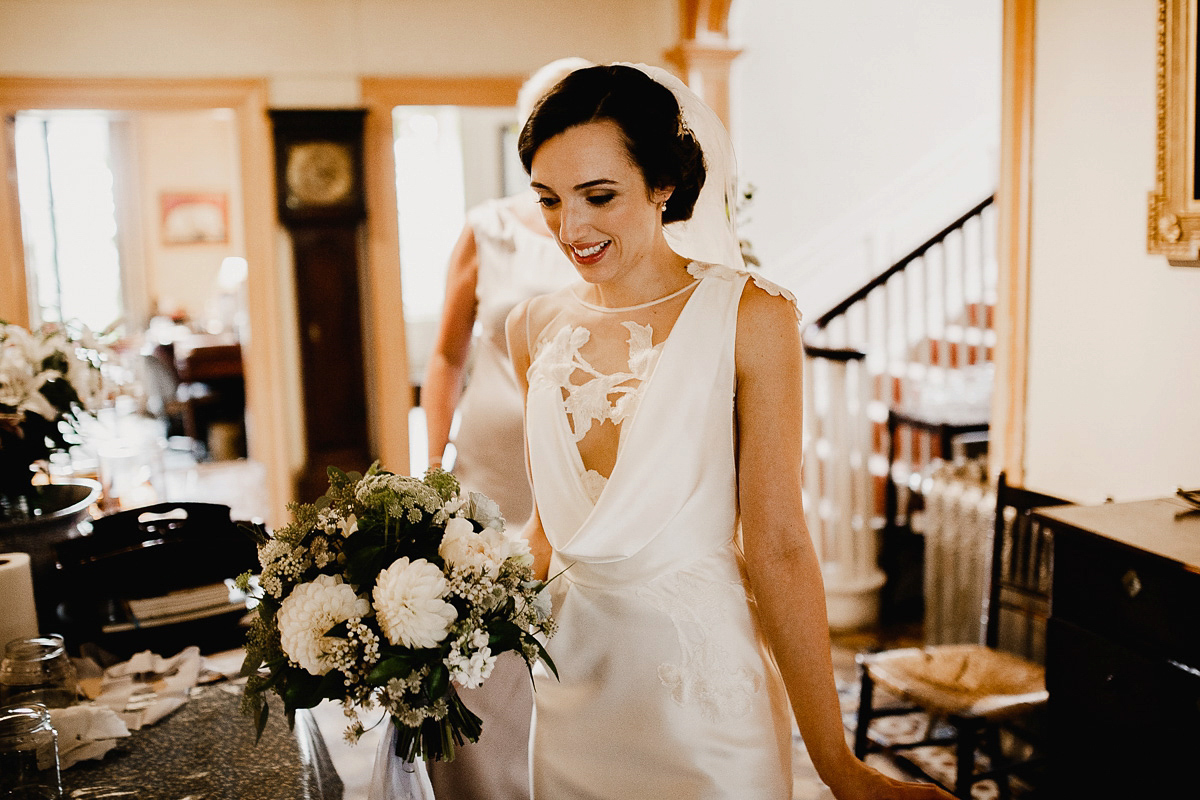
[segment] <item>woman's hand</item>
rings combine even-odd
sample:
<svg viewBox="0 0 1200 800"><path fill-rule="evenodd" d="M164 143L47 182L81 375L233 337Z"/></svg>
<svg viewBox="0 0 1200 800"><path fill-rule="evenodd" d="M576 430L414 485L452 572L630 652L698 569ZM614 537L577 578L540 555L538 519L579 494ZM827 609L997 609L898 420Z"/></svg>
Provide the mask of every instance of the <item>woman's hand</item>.
<svg viewBox="0 0 1200 800"><path fill-rule="evenodd" d="M834 794L837 800L954 800L954 796L934 784L898 781L885 775L855 759L855 765L839 781Z"/></svg>

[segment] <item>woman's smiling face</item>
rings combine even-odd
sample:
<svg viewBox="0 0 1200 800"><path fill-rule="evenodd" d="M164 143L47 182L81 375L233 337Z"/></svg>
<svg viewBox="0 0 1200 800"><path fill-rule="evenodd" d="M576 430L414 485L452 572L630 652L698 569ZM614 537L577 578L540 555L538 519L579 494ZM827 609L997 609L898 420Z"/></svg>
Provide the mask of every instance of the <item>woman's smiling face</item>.
<svg viewBox="0 0 1200 800"><path fill-rule="evenodd" d="M622 282L666 245L662 236L661 205L671 194L671 189L648 190L642 173L628 152L620 127L614 121L604 119L574 126L547 140L536 152L531 163L531 185L538 194L546 224L585 281L595 284Z"/></svg>

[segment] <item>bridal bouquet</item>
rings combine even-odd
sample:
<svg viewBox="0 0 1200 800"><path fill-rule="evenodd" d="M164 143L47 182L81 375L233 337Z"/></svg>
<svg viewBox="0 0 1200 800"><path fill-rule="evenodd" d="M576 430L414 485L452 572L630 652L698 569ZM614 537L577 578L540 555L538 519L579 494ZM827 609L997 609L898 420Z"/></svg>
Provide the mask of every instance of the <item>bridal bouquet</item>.
<svg viewBox="0 0 1200 800"><path fill-rule="evenodd" d="M540 658L553 671L553 664L535 634L554 634L543 582L532 579L532 558L525 540L506 537L498 505L481 493L464 493L452 474L434 468L421 480L384 471L376 464L364 475L329 468L330 492L314 504L292 505L293 521L271 535L258 531L261 598L247 640L243 674L248 676L243 710L256 717L260 735L267 719L266 691L279 693L291 722L296 709L313 707L324 699L340 700L350 721L345 737L354 743L365 730L358 713L380 707L396 722L396 754L404 759L453 760L455 745L478 740L482 722L460 700L455 687L476 688L487 679L500 653L514 650L531 667ZM243 590L252 586L249 573L238 578Z"/></svg>

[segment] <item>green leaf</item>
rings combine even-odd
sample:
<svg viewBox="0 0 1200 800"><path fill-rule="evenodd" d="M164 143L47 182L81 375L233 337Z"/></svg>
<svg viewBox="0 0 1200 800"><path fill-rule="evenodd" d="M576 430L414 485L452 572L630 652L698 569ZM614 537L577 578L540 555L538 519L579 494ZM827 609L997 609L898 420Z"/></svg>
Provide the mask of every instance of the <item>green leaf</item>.
<svg viewBox="0 0 1200 800"><path fill-rule="evenodd" d="M430 697L435 700L445 695L449 687L449 674L448 670L443 663L439 662L432 667L429 679L429 689Z"/></svg>
<svg viewBox="0 0 1200 800"><path fill-rule="evenodd" d="M489 638L489 647L495 652L500 652L506 650L519 650L525 634L519 626L507 619L500 618L490 622L488 626Z"/></svg>
<svg viewBox="0 0 1200 800"><path fill-rule="evenodd" d="M295 668L288 677L285 685L280 692L285 702L286 707L291 713L297 708L310 708L320 701L319 697L313 701L313 697L317 694L321 681L320 676L314 676L305 671Z"/></svg>
<svg viewBox="0 0 1200 800"><path fill-rule="evenodd" d="M395 678L407 677L413 671L414 665L411 658L393 656L382 660L373 668L368 677L368 683L380 686Z"/></svg>
<svg viewBox="0 0 1200 800"><path fill-rule="evenodd" d="M540 658L552 672L557 680L559 677L555 664L547 651L540 641L535 637L531 637L538 649Z"/></svg>
<svg viewBox="0 0 1200 800"><path fill-rule="evenodd" d="M374 583L384 566L383 562L386 557L387 548L382 545L367 545L356 548L349 546L343 551L346 556L345 573L347 581L361 588ZM348 543L353 541L355 537L351 537Z"/></svg>

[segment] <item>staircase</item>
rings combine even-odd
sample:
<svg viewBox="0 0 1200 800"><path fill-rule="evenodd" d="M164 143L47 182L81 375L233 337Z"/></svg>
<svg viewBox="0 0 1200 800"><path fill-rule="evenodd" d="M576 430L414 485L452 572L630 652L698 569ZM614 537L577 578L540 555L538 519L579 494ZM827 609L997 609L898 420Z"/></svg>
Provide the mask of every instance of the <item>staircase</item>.
<svg viewBox="0 0 1200 800"><path fill-rule="evenodd" d="M806 327L803 334L806 352L805 399L806 413L804 482L807 518L822 563L831 628L850 629L873 625L879 618L880 593L887 578L879 563L881 534L907 528L923 475L935 460L948 459L954 439L965 432L986 435L992 380L992 316L996 292L996 211L990 196Z"/></svg>

